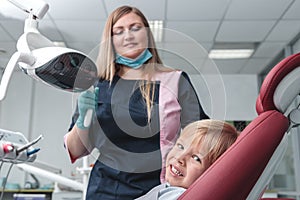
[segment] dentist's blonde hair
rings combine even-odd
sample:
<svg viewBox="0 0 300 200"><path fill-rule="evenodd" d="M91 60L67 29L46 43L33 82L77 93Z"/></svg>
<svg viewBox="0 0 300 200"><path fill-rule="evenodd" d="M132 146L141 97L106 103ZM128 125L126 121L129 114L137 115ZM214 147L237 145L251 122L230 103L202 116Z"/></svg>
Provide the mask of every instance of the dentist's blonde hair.
<svg viewBox="0 0 300 200"><path fill-rule="evenodd" d="M148 42L148 50L152 53L152 58L147 61L142 67L144 77L147 77L147 80L140 81L139 85L141 92L143 96L146 101L148 117L148 121L150 121L151 111L153 104L154 97L155 83L150 81L156 72L163 71L170 71L171 69L164 67L160 58L157 51L155 41L148 22L145 16L140 10L135 7L129 6L121 6L112 12L109 16L106 22L102 36L102 39L97 60L98 74L99 78L112 82L114 76L117 72L119 70L120 66L114 62L115 60L115 52L113 44L113 32L112 32L114 24L123 16L130 13L134 13L140 17L144 26L147 30Z"/></svg>

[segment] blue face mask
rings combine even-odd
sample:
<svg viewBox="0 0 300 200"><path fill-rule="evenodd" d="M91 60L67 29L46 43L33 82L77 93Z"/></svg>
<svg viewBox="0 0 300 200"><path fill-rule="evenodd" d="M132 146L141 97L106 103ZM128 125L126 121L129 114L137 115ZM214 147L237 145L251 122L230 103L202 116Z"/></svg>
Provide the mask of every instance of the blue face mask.
<svg viewBox="0 0 300 200"><path fill-rule="evenodd" d="M133 59L127 58L122 56L118 54L116 54L116 58L115 62L119 64L122 64L126 66L130 67L134 69L137 69L141 67L145 62L149 60L152 56L151 52L147 49L143 51L137 58Z"/></svg>

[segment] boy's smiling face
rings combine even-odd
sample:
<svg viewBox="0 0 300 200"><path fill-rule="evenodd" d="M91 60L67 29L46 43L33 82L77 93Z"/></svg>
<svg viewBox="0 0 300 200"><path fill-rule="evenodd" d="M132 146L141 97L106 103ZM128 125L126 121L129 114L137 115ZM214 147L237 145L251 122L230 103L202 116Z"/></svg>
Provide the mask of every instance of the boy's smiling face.
<svg viewBox="0 0 300 200"><path fill-rule="evenodd" d="M175 145L169 153L167 157L166 172L166 181L172 185L172 186L176 186L180 187L187 188L206 170L207 165L205 159L204 159L206 152L201 146L201 142L199 143L192 143L193 139L193 134L189 134L187 133L193 130L185 130L182 134L177 141Z"/></svg>

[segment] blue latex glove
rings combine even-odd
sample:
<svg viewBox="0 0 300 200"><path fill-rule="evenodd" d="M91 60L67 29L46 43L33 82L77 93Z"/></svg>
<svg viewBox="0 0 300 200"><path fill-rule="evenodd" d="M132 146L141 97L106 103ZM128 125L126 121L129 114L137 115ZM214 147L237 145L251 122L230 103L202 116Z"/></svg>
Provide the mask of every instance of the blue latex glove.
<svg viewBox="0 0 300 200"><path fill-rule="evenodd" d="M79 116L76 122L77 127L84 130L90 128L84 126L84 121L86 114L89 109L92 109L94 113L97 106L97 102L98 98L99 89L97 86L93 91L89 90L82 92L78 98L78 106Z"/></svg>

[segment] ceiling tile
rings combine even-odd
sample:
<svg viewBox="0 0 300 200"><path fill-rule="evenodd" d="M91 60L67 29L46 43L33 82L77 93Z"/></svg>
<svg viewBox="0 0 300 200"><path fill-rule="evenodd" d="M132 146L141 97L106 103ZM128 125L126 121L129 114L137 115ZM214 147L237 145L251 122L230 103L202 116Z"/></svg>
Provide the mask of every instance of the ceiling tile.
<svg viewBox="0 0 300 200"><path fill-rule="evenodd" d="M167 9L166 13L168 21L169 20L179 20L183 21L187 20L191 21L192 20L218 20L222 18L225 12L227 5L230 0L208 0L210 1L204 0L191 0L187 1L177 0L168 0L167 3Z"/></svg>
<svg viewBox="0 0 300 200"><path fill-rule="evenodd" d="M199 45L207 52L208 52L212 49L213 45L213 42L199 42Z"/></svg>
<svg viewBox="0 0 300 200"><path fill-rule="evenodd" d="M120 1L114 0L104 0L107 10L108 14L110 13L118 7L125 5L130 5L136 7L140 10L141 10L148 20L152 20L165 19L165 0L150 0L152 1L146 0L124 0Z"/></svg>
<svg viewBox="0 0 300 200"><path fill-rule="evenodd" d="M93 42L68 42L68 47L74 49L78 50L84 53L94 60L96 60L96 59L98 52L99 47L99 43Z"/></svg>
<svg viewBox="0 0 300 200"><path fill-rule="evenodd" d="M167 57L169 58L162 58L164 65L169 66L170 68L183 70L184 71L189 74L199 74L201 73L201 69L205 60L206 59L196 58L195 58L187 60L183 58L175 57L177 58L173 58Z"/></svg>
<svg viewBox="0 0 300 200"><path fill-rule="evenodd" d="M43 35L49 39L53 41L62 41L63 39L61 36L61 35L57 30L54 24L49 20L42 20L44 21L40 21L39 24L38 31ZM5 28L7 32L11 33L14 40L12 40L16 42L24 32L24 21L16 20L2 20L0 22Z"/></svg>
<svg viewBox="0 0 300 200"><path fill-rule="evenodd" d="M203 52L210 50L214 42L257 42L261 43L249 62L235 61L216 61L222 73L255 73L256 69L248 66L264 66L264 59L273 59L283 47L291 42L300 31L300 1L294 0L200 0L189 0L188 2L180 0L125 0L121 1L115 0L91 0L87 1L77 0L45 0L51 6L48 13L39 23L39 31L52 41L64 41L68 47L76 49L88 54L99 43L107 15L116 8L122 5L132 5L139 8L149 20L164 19L164 40L157 45L163 58L170 64L189 65L193 62L198 63L200 45ZM16 49L16 41L23 32L24 19L29 15L6 0L0 0L0 44L7 49L9 53L0 55L0 59L8 59ZM199 62L201 69L211 72L214 64L211 60L210 64ZM10 44L5 47L3 43ZM243 68L244 63L248 64ZM198 45L199 49L194 47Z"/></svg>
<svg viewBox="0 0 300 200"><path fill-rule="evenodd" d="M16 53L17 48L16 47L16 43L14 42L0 42L0 49L6 52L0 52L0 68L5 68L7 65L10 58L15 51ZM1 70L0 72L1 74Z"/></svg>
<svg viewBox="0 0 300 200"><path fill-rule="evenodd" d="M216 38L216 41L221 42L257 42L264 40L264 39L275 23L275 21L226 21L222 23L222 24Z"/></svg>
<svg viewBox="0 0 300 200"><path fill-rule="evenodd" d="M52 21L53 20L43 20L39 23L39 27L38 29L42 35L43 35L52 41L63 41L63 37L62 33L60 33L56 26Z"/></svg>
<svg viewBox="0 0 300 200"><path fill-rule="evenodd" d="M283 20L278 23L266 39L266 41L282 41L289 42L299 33L300 29L300 20Z"/></svg>
<svg viewBox="0 0 300 200"><path fill-rule="evenodd" d="M271 58L251 58L239 72L239 73L244 74L258 74L263 71L263 70L268 64L273 59Z"/></svg>
<svg viewBox="0 0 300 200"><path fill-rule="evenodd" d="M102 1L96 0L83 1L81 0L65 0L61 1L55 0L46 0L49 5L49 9L48 14L54 19L62 19L66 20L70 19L75 20L88 20L86 19L93 20L106 19L107 14L106 13L105 9L104 9Z"/></svg>
<svg viewBox="0 0 300 200"><path fill-rule="evenodd" d="M7 65L12 55L17 51L16 47L16 43L14 42L0 42L0 49L3 49L5 52L4 53L0 52L0 68L5 68Z"/></svg>
<svg viewBox="0 0 300 200"><path fill-rule="evenodd" d="M239 73L239 72L243 67L247 61L246 59L229 59L227 60L214 60L215 63L219 70L221 74L235 74Z"/></svg>
<svg viewBox="0 0 300 200"><path fill-rule="evenodd" d="M198 43L194 41L193 41L189 43L165 43L164 46L164 56L167 57L171 58L180 57L187 60L191 58L202 58L207 57L208 54L206 50Z"/></svg>
<svg viewBox="0 0 300 200"><path fill-rule="evenodd" d="M285 42L265 42L259 45L259 46L253 55L252 58L273 58L277 56L282 50L286 44Z"/></svg>
<svg viewBox="0 0 300 200"><path fill-rule="evenodd" d="M5 69L9 61L9 58L2 58L0 54L0 70L1 70ZM1 75L2 73L2 71L0 71Z"/></svg>
<svg viewBox="0 0 300 200"><path fill-rule="evenodd" d="M280 18L289 5L291 4L292 0L263 0L265 1L257 0L233 0L229 7L229 8L225 16L225 19L236 20L265 20L267 19L272 20Z"/></svg>
<svg viewBox="0 0 300 200"><path fill-rule="evenodd" d="M292 52L295 53L300 52L300 40L299 40L293 45L292 50Z"/></svg>
<svg viewBox="0 0 300 200"><path fill-rule="evenodd" d="M1 22L0 20L0 42L9 42L14 41L14 39L11 34L11 33L6 30L5 30L4 26L5 27L2 20Z"/></svg>
<svg viewBox="0 0 300 200"><path fill-rule="evenodd" d="M215 61L209 58L206 58L201 64L200 69L199 67L201 74L210 74L219 75L220 73L219 67L217 66Z"/></svg>
<svg viewBox="0 0 300 200"><path fill-rule="evenodd" d="M3 19L9 19L7 18L14 19L19 19L24 20L28 15L28 14L8 1L1 1L0 12L0 20Z"/></svg>
<svg viewBox="0 0 300 200"><path fill-rule="evenodd" d="M187 35L187 37L190 37L196 40L202 42L200 41L212 42L216 33L217 29L219 25L219 21L191 21L187 22L177 21L166 22L166 28L176 31L180 32L183 34ZM171 39L167 36L164 38L168 41Z"/></svg>
<svg viewBox="0 0 300 200"><path fill-rule="evenodd" d="M285 14L283 17L283 19L300 19L300 11L299 13L300 7L300 1L293 1L293 3L292 5L289 9Z"/></svg>
<svg viewBox="0 0 300 200"><path fill-rule="evenodd" d="M63 36L66 42L72 42L91 41L89 42L96 41L100 41L102 32L103 31L104 23L103 21L96 21L88 20L90 21L68 20L56 20L56 24L60 32ZM80 26L77 25L80 24Z"/></svg>
<svg viewBox="0 0 300 200"><path fill-rule="evenodd" d="M10 33L14 41L17 41L20 36L24 33L24 21L20 20L7 19L9 20L4 20L0 21L0 23L8 33Z"/></svg>
<svg viewBox="0 0 300 200"><path fill-rule="evenodd" d="M207 46L204 44L210 44L214 43L213 36L215 33L212 27L207 28L207 29L202 26L201 30L194 29L188 25L177 26L177 23L175 23L171 22L173 28L164 28L163 31L163 42L172 43L199 43L200 45ZM211 35L208 35L210 31ZM199 32L199 34L196 33Z"/></svg>
<svg viewBox="0 0 300 200"><path fill-rule="evenodd" d="M15 52L16 52L17 48L16 50L16 43L14 42L0 42L0 49L6 50L5 51L5 53L0 53L0 58L10 58L11 55Z"/></svg>

